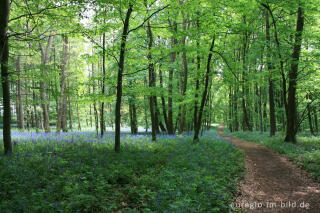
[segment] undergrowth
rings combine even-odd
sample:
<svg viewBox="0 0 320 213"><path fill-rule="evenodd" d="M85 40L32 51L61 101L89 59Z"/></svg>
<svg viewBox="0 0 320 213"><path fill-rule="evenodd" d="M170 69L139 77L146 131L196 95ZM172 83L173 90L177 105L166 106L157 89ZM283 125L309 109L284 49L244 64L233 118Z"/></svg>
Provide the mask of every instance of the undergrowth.
<svg viewBox="0 0 320 213"><path fill-rule="evenodd" d="M16 144L13 154L9 159L4 156L0 156L0 212L143 212L227 212L232 211L229 206L233 199L237 186L237 181L243 174L243 154L232 145L216 136L211 132L205 132L199 144L192 144L192 137L160 136L157 142L152 142L149 136L140 135L136 136L122 135L122 152L117 154L113 150L114 146L112 135L108 135L104 138L98 140L92 133L61 133L61 135L40 133L16 133L12 134ZM3 144L0 142L0 151L3 152Z"/></svg>

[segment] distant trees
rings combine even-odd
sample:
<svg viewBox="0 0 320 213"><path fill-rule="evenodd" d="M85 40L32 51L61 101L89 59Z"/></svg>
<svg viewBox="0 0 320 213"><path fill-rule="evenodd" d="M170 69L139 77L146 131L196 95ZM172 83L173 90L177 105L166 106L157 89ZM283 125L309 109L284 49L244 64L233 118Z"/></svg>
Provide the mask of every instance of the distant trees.
<svg viewBox="0 0 320 213"><path fill-rule="evenodd" d="M198 141L202 131L210 127L213 122L226 121L230 131L248 130L269 131L271 137L278 131L286 132L286 141L295 142L295 136L299 129L309 129L315 135L318 131L319 90L317 86L319 77L316 71L319 67L318 47L314 38L317 19L313 11L316 2L297 2L205 1L136 1L126 0L117 2L107 1L73 1L67 4L63 1L31 1L25 2L18 0L19 4L11 3L11 20L9 16L10 1L2 1L0 27L2 89L3 93L3 120L5 153L11 153L10 137L11 111L19 129L52 131L56 127L56 132L72 130L76 126L78 130L85 128L95 128L97 135L103 136L108 126L115 127L115 151L120 152L121 126L129 126L132 134L138 134L138 127L143 126L148 130L151 123L152 140L156 140L157 134L161 133L176 134L194 133L194 141ZM311 22L304 24L305 17L310 17ZM10 100L17 110L10 110ZM8 22L11 28L7 33Z"/></svg>

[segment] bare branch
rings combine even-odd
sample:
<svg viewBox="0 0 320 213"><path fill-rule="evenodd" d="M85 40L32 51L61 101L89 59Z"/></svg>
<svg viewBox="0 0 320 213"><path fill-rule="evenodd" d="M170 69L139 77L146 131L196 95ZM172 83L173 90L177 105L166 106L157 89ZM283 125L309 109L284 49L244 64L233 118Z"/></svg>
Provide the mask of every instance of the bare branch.
<svg viewBox="0 0 320 213"><path fill-rule="evenodd" d="M57 6L48 8L41 9L40 11L33 13L24 14L13 18L9 20L9 24L12 21L14 21L24 17L39 15L48 10L56 9L67 6L68 5L59 5L61 6Z"/></svg>
<svg viewBox="0 0 320 213"><path fill-rule="evenodd" d="M138 29L144 26L145 23L153 16L159 12L167 8L168 6L169 8L169 4L164 7L154 12L142 22L143 23L138 26L134 28L129 30L128 33L129 35L129 33Z"/></svg>

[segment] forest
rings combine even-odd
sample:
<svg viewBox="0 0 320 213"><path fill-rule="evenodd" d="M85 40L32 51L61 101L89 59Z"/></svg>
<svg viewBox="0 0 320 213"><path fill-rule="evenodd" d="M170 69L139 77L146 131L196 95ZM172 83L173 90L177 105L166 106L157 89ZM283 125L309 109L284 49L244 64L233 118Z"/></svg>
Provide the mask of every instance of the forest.
<svg viewBox="0 0 320 213"><path fill-rule="evenodd" d="M0 0L0 59L1 65L0 144L0 185L0 212L236 212L246 209L255 212L270 208L269 202L275 201L275 208L282 208L283 212L289 212L294 208L305 208L313 212L320 207L320 139L319 133L320 87L320 23L319 0L70 0ZM282 207L282 202L295 201L298 207ZM261 205L252 205L260 200Z"/></svg>

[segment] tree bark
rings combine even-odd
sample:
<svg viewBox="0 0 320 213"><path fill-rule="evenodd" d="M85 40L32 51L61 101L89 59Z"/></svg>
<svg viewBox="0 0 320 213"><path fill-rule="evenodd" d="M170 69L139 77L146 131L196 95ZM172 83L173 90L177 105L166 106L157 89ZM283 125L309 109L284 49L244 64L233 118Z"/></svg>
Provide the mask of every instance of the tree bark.
<svg viewBox="0 0 320 213"><path fill-rule="evenodd" d="M289 71L289 76L288 101L288 105L287 124L285 142L289 142L296 143L297 121L297 112L296 93L297 81L299 61L301 49L302 40L302 36L304 24L304 19L303 8L299 5L297 17L296 31L295 36L295 40L293 48L293 52L291 57L292 59L291 64L291 68Z"/></svg>
<svg viewBox="0 0 320 213"><path fill-rule="evenodd" d="M194 128L196 127L198 118L197 119L198 111L198 94L200 85L199 76L201 65L201 61L199 51L200 46L199 41L198 39L196 43L197 49L197 61L196 78L196 85L195 90L196 88L195 95L194 112L194 118L193 122ZM197 19L197 27L199 27L199 22Z"/></svg>
<svg viewBox="0 0 320 213"><path fill-rule="evenodd" d="M103 51L102 56L102 68L103 72L102 81L102 96L106 95L105 94L105 83L106 79L105 62L105 33L103 33L102 50ZM104 123L104 101L101 102L100 120L100 129L101 137L103 137L104 133L104 128L105 130Z"/></svg>
<svg viewBox="0 0 320 213"><path fill-rule="evenodd" d="M319 132L318 125L318 117L317 119L318 115L317 117L317 112L314 106L313 109L314 120L315 132L317 136L318 134L318 130Z"/></svg>
<svg viewBox="0 0 320 213"><path fill-rule="evenodd" d="M199 140L199 132L201 127L202 119L202 115L207 97L209 83L210 73L210 66L213 53L212 52L214 46L215 38L216 37L213 37L209 51L207 62L206 72L205 81L205 85L204 90L202 94L201 104L200 106L198 118L197 125L196 123L195 129L193 141L196 142Z"/></svg>
<svg viewBox="0 0 320 213"><path fill-rule="evenodd" d="M68 100L68 107L69 121L69 127L72 132L73 127L72 114L71 102L70 98L71 99L70 95L67 96ZM70 88L69 81L67 81L67 87Z"/></svg>
<svg viewBox="0 0 320 213"><path fill-rule="evenodd" d="M78 103L76 103L77 118L78 122L78 130L81 131L81 125L80 116Z"/></svg>
<svg viewBox="0 0 320 213"><path fill-rule="evenodd" d="M148 46L148 55L147 55L149 66L148 64L149 84L149 88L152 90L150 95L149 98L150 115L151 119L152 129L152 141L156 141L157 128L156 117L156 108L155 110L156 105L155 104L156 98L153 93L155 92L153 90L155 86L155 76L154 65L152 59L151 51L153 43L153 37L151 29L150 22L148 22L147 27L147 35L149 39Z"/></svg>
<svg viewBox="0 0 320 213"><path fill-rule="evenodd" d="M269 73L269 77L268 81L269 85L269 102L270 122L270 136L274 136L276 131L276 122L275 113L274 94L274 89L272 76L272 72L273 66L271 60L271 49L270 42L271 44L270 37L270 32L269 15L267 11L266 13L266 30L267 50L267 65Z"/></svg>
<svg viewBox="0 0 320 213"><path fill-rule="evenodd" d="M244 35L243 47L242 52L243 70L242 77L243 75L242 84L242 101L243 119L243 130L247 130L252 131L252 127L250 121L249 113L247 109L247 104L246 97L249 92L249 90L247 84L247 78L246 73L247 67L246 60L248 37L248 35L247 30ZM244 21L246 22L245 19Z"/></svg>
<svg viewBox="0 0 320 213"><path fill-rule="evenodd" d="M47 63L49 57L50 45L51 47L52 36L50 35L47 41L47 44L45 49L42 44L43 43L38 44L40 45L41 55L41 71L40 90L41 104L43 112L43 120L44 128L45 132L50 132L50 125L48 108L46 94L46 84L44 80L46 77L45 71L45 67Z"/></svg>
<svg viewBox="0 0 320 213"><path fill-rule="evenodd" d="M167 129L168 129L169 123L168 125L168 120L166 106L165 99L163 93L161 95L161 99L162 109L164 121ZM160 84L161 89L163 89L163 82L162 71L160 68L159 72L159 76Z"/></svg>
<svg viewBox="0 0 320 213"><path fill-rule="evenodd" d="M115 120L115 152L120 152L120 132L121 114L120 109L121 111L122 88L122 81L124 66L125 58L126 46L127 38L129 30L129 23L131 14L133 9L133 6L130 2L126 15L122 34L121 38L120 57L118 65L117 89L116 99Z"/></svg>
<svg viewBox="0 0 320 213"><path fill-rule="evenodd" d="M9 50L7 33L9 16L10 6L10 0L2 0L0 3L0 50L1 72L2 87L3 97L3 131L4 153L7 155L11 155L12 151L11 136L11 119L10 96L10 91L8 66Z"/></svg>
<svg viewBox="0 0 320 213"><path fill-rule="evenodd" d="M63 37L63 48L61 62L62 60L61 67L60 78L61 84L60 89L60 93L59 108L57 126L57 132L59 133L61 129L65 132L67 131L66 120L66 96L65 92L66 82L66 76L65 74L67 66L68 54L68 38L65 34Z"/></svg>
<svg viewBox="0 0 320 213"><path fill-rule="evenodd" d="M182 62L183 68L181 71L180 76L181 74L180 79L181 83L180 84L181 89L182 101L184 101L186 94L187 87L188 73L188 65L186 47L186 36L184 36L181 42L183 47L182 56ZM179 128L179 134L181 135L183 132L185 127L186 113L186 104L183 104L181 107L181 116ZM184 13L182 9L182 28L183 32L185 32L187 27L186 24L186 18L184 17Z"/></svg>
<svg viewBox="0 0 320 213"><path fill-rule="evenodd" d="M310 132L313 136L314 134L315 136L312 122L311 109L310 104L307 104L308 121L309 125ZM307 94L307 97L305 98L309 99L310 97L311 96Z"/></svg>
<svg viewBox="0 0 320 213"><path fill-rule="evenodd" d="M24 130L24 112L22 100L21 89L21 56L18 56L17 61L17 81L17 113L18 129L23 130Z"/></svg>
<svg viewBox="0 0 320 213"><path fill-rule="evenodd" d="M130 122L131 134L136 134L138 133L137 120L136 109L135 98L134 94L130 94L129 99L129 112ZM132 87L132 83L130 79L129 81L129 85L130 89Z"/></svg>
<svg viewBox="0 0 320 213"><path fill-rule="evenodd" d="M168 100L168 124L167 131L168 129L168 134L173 134L175 133L173 121L173 75L174 71L173 64L175 63L176 59L176 51L172 51L170 55L170 62L172 67L170 68L169 69L169 74L168 93L169 93ZM172 36L171 40L172 46L172 48L175 48L177 41L175 38L175 36ZM174 22L173 27L175 32L177 32L177 26L176 22Z"/></svg>

